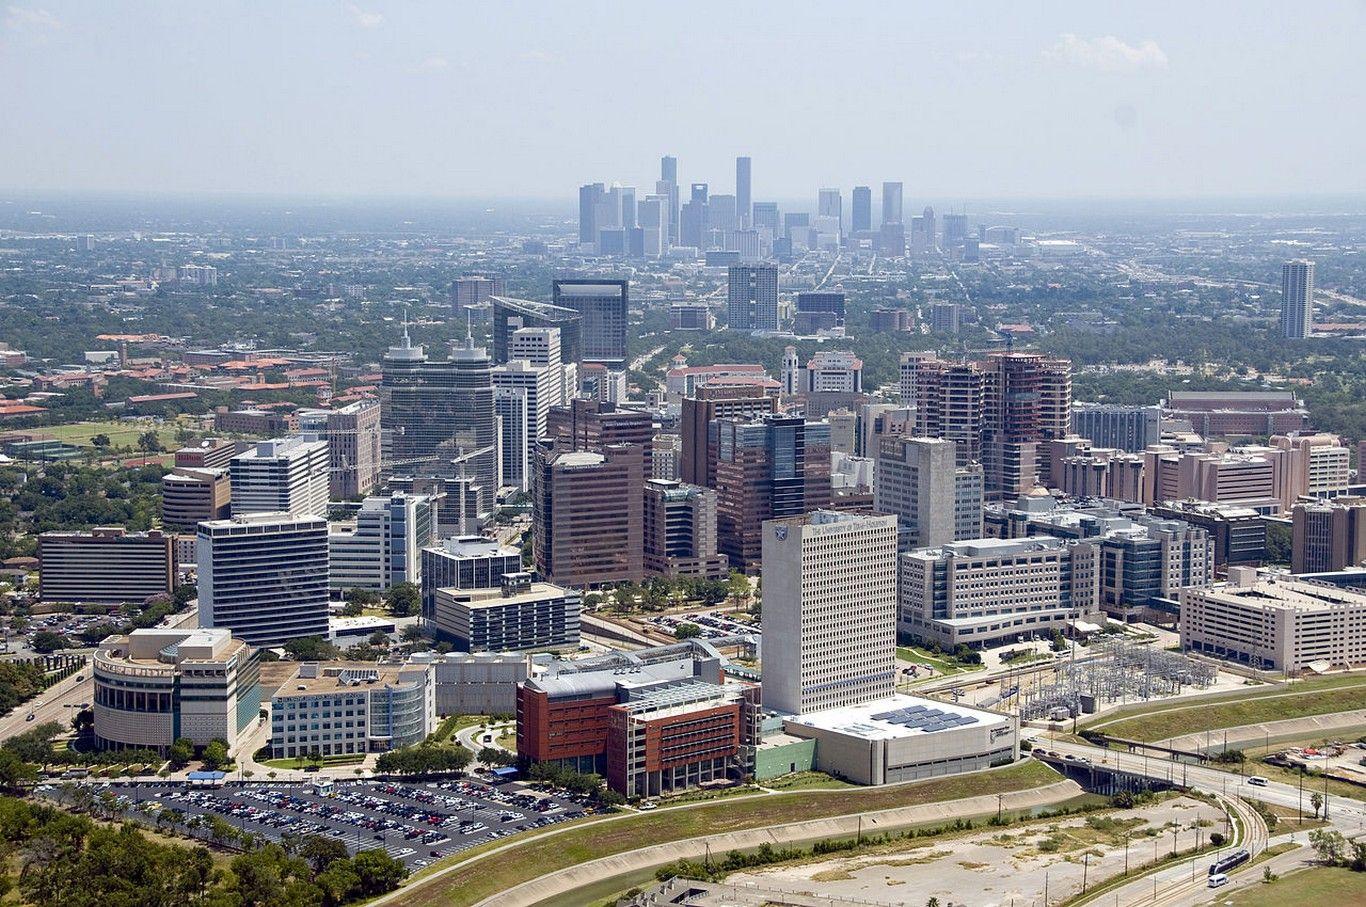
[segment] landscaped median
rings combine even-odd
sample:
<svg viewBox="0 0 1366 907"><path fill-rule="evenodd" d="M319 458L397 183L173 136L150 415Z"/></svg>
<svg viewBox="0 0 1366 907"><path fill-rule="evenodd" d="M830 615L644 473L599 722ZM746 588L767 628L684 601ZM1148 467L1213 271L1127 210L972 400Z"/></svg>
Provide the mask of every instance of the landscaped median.
<svg viewBox="0 0 1366 907"><path fill-rule="evenodd" d="M1121 709L1088 726L1109 736L1138 741L1156 741L1183 734L1194 728L1213 731L1259 723L1366 708L1366 675L1356 674L1317 678L1271 687L1252 687L1245 696L1216 698L1201 702L1167 701L1155 707L1143 706Z"/></svg>
<svg viewBox="0 0 1366 907"><path fill-rule="evenodd" d="M594 818L536 835L504 849L486 844L485 858L477 857L478 849L455 858L466 863L450 871L411 884L395 899L406 905L442 905L446 907L467 907L489 896L567 867L651 846L705 836L968 798L1025 791L1061 781L1061 776L1043 764L1031 760L1001 769L887 787L789 793L738 798L638 815Z"/></svg>

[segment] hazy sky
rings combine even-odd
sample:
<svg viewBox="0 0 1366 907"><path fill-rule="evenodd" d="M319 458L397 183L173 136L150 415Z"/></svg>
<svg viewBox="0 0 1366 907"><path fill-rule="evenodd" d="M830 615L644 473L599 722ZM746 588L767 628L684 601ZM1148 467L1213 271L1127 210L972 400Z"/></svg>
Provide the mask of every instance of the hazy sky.
<svg viewBox="0 0 1366 907"><path fill-rule="evenodd" d="M0 0L0 187L12 190L133 190L573 198L579 183L605 180L652 189L661 153L678 156L680 182L708 181L715 191L731 191L736 154L752 155L755 199L814 196L819 186L903 180L909 200L920 197L1249 195L1366 192L1366 2L946 2L559 2L157 2Z"/></svg>

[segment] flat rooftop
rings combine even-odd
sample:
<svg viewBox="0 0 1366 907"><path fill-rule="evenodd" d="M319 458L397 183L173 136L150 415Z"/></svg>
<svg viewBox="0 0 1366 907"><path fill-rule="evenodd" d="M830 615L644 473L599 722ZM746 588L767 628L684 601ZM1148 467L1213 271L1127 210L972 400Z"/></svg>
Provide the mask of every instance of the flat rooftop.
<svg viewBox="0 0 1366 907"><path fill-rule="evenodd" d="M1274 579L1263 578L1250 585L1220 584L1203 591L1206 597L1238 604L1242 606L1301 611L1322 611L1345 607L1366 608L1366 592L1320 583L1278 578Z"/></svg>
<svg viewBox="0 0 1366 907"><path fill-rule="evenodd" d="M349 689L363 690L384 685L393 686L400 682L400 675L411 669L406 666L360 662L323 663L304 663L278 687L273 698L283 698L327 692L337 692ZM316 676L306 676L311 668L316 672ZM418 666L419 671L426 666Z"/></svg>
<svg viewBox="0 0 1366 907"><path fill-rule="evenodd" d="M899 694L890 697L856 705L804 714L786 719L786 725L804 726L870 740L886 740L928 735L967 727L982 728L1008 726L1012 723L1007 716L941 701Z"/></svg>

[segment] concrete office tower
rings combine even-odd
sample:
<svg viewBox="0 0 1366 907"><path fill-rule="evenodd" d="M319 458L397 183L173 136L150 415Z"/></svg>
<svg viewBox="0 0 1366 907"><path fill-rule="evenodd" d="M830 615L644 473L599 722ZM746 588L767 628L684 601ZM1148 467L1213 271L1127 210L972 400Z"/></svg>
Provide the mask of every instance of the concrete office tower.
<svg viewBox="0 0 1366 907"><path fill-rule="evenodd" d="M500 277L492 278L480 276L467 276L458 278L453 282L451 290L452 316L463 318L465 310L484 304L493 296L503 296L506 291L504 279Z"/></svg>
<svg viewBox="0 0 1366 907"><path fill-rule="evenodd" d="M944 544L956 540L981 537L983 513L981 466L975 464L959 467L956 462L954 442L941 439L901 437L881 438L874 477L874 511L898 517L898 549L903 551L911 548Z"/></svg>
<svg viewBox="0 0 1366 907"><path fill-rule="evenodd" d="M808 422L802 417L769 416L757 421L717 420L708 425L709 452L715 452L714 485L718 498L718 547L735 568L750 572L758 571L762 547L761 527L764 520L799 515L830 506L831 486L830 426L825 422Z"/></svg>
<svg viewBox="0 0 1366 907"><path fill-rule="evenodd" d="M1284 263L1282 269L1282 293L1281 326L1283 336L1292 339L1304 339L1313 334L1313 304L1315 263L1307 260L1295 260Z"/></svg>
<svg viewBox="0 0 1366 907"><path fill-rule="evenodd" d="M478 536L451 537L437 544L421 549L421 584L424 619L430 619L434 605L436 588L470 589L499 587L503 574L522 572L521 550Z"/></svg>
<svg viewBox="0 0 1366 907"><path fill-rule="evenodd" d="M653 479L645 481L643 515L644 541L644 566L647 573L673 578L685 577L723 579L729 572L729 562L717 549L717 516L716 493L709 489L670 480Z"/></svg>
<svg viewBox="0 0 1366 907"><path fill-rule="evenodd" d="M957 303L937 302L930 305L930 325L932 333L939 334L955 334L959 333L961 321L961 306Z"/></svg>
<svg viewBox="0 0 1366 907"><path fill-rule="evenodd" d="M461 345L453 346L448 360L429 360L422 347L412 345L405 325L402 345L390 348L382 362L382 425L390 440L391 458L395 471L412 475L454 475L463 470L491 493L497 486L497 429L493 398L492 364L483 348L476 347L469 336Z"/></svg>
<svg viewBox="0 0 1366 907"><path fill-rule="evenodd" d="M739 226L745 228L752 227L751 158L746 156L736 158L736 210Z"/></svg>
<svg viewBox="0 0 1366 907"><path fill-rule="evenodd" d="M288 512L298 516L325 516L328 508L330 457L328 442L311 436L295 436L258 442L254 448L233 458L230 464L232 511L234 515L267 512Z"/></svg>
<svg viewBox="0 0 1366 907"><path fill-rule="evenodd" d="M1160 443L1161 408L1157 406L1133 406L1084 402L1073 403L1071 426L1073 433L1090 440L1096 447L1116 449L1134 453L1143 451L1148 445Z"/></svg>
<svg viewBox="0 0 1366 907"><path fill-rule="evenodd" d="M668 196L661 194L655 194L647 196L637 204L638 223L642 232L642 254L648 257L660 257L669 249Z"/></svg>
<svg viewBox="0 0 1366 907"><path fill-rule="evenodd" d="M200 627L228 628L237 637L256 647L273 647L303 637L328 635L328 524L324 518L277 513L256 513L224 520L207 521L199 525L196 542L199 600L198 613Z"/></svg>
<svg viewBox="0 0 1366 907"><path fill-rule="evenodd" d="M903 184L899 182L882 182L882 191L881 225L885 226L891 224L903 224L903 213L902 209L903 193Z"/></svg>
<svg viewBox="0 0 1366 907"><path fill-rule="evenodd" d="M564 397L563 369L532 364L528 359L516 358L505 364L494 368L492 378L496 395L501 395L504 412L504 484L527 490L530 476L526 471L534 458L537 442L546 436L550 410ZM510 410L516 408L513 399L519 391L524 400L520 425L515 426L509 419L516 415ZM520 438L520 453L509 439L514 434Z"/></svg>
<svg viewBox="0 0 1366 907"><path fill-rule="evenodd" d="M599 230L605 225L599 224L598 215L607 189L603 183L581 185L579 192L579 231L578 240L581 245L595 245L598 239Z"/></svg>
<svg viewBox="0 0 1366 907"><path fill-rule="evenodd" d="M176 467L162 477L161 511L163 528L192 532L199 521L226 518L230 513L231 487L227 469Z"/></svg>
<svg viewBox="0 0 1366 907"><path fill-rule="evenodd" d="M39 578L39 598L46 602L141 603L151 596L170 594L176 586L178 567L175 537L156 530L129 534L123 527L98 527L89 532L45 532L38 536Z"/></svg>
<svg viewBox="0 0 1366 907"><path fill-rule="evenodd" d="M767 709L794 715L858 704L891 696L895 693L896 547L897 521L893 515L869 516L819 511L804 516L766 521L762 531L765 666L762 683L762 701Z"/></svg>
<svg viewBox="0 0 1366 907"><path fill-rule="evenodd" d="M618 223L621 228L628 231L637 226L637 208L636 189L632 187L620 187L618 195L619 204Z"/></svg>
<svg viewBox="0 0 1366 907"><path fill-rule="evenodd" d="M604 279L555 279L552 284L554 305L578 312L581 316L579 361L604 363L610 366L622 366L627 359L628 309L628 281Z"/></svg>
<svg viewBox="0 0 1366 907"><path fill-rule="evenodd" d="M388 496L367 497L362 503L354 522L331 524L328 538L329 587L340 595L353 588L383 591L400 582L421 583L421 549L435 543L438 537L436 503L431 497L395 492Z"/></svg>
<svg viewBox="0 0 1366 907"><path fill-rule="evenodd" d="M1295 505L1292 514L1292 546L1291 569L1295 574L1329 572L1366 565L1366 497L1340 497L1333 500Z"/></svg>
<svg viewBox="0 0 1366 907"><path fill-rule="evenodd" d="M644 577L642 539L642 489L644 481L643 457L637 445L610 445L601 452L581 451L553 452L538 458L533 489L533 547L537 574L558 585L575 588L594 587L641 581Z"/></svg>
<svg viewBox="0 0 1366 907"><path fill-rule="evenodd" d="M522 328L545 328L559 330L560 360L565 364L577 364L580 360L580 330L582 315L576 310L550 304L506 297L493 297L492 322L494 360L495 364L503 364L516 357L511 355L512 334Z"/></svg>
<svg viewBox="0 0 1366 907"><path fill-rule="evenodd" d="M690 188L690 200L681 207L679 219L679 244L701 250L705 249L705 238L708 227L708 185L704 183L693 183Z"/></svg>
<svg viewBox="0 0 1366 907"><path fill-rule="evenodd" d="M747 264L730 266L728 270L728 326L730 330L753 331L777 331L779 326L778 311L778 267L770 265Z"/></svg>
<svg viewBox="0 0 1366 907"><path fill-rule="evenodd" d="M837 223L839 231L842 235L843 228L842 212L842 198L840 190L836 188L819 189L818 200L818 216L834 218Z"/></svg>
<svg viewBox="0 0 1366 907"><path fill-rule="evenodd" d="M382 460L381 406L377 400L361 400L335 410L304 410L299 415L300 432L317 434L327 440L330 460L329 473L329 494L333 500L349 500L369 494L379 483Z"/></svg>
<svg viewBox="0 0 1366 907"><path fill-rule="evenodd" d="M871 232L872 227L871 202L871 189L867 186L857 186L853 188L851 229L854 234L866 233Z"/></svg>
<svg viewBox="0 0 1366 907"><path fill-rule="evenodd" d="M782 237L782 225L778 205L774 202L752 202L752 213L753 227L765 236L766 241L769 242Z"/></svg>
<svg viewBox="0 0 1366 907"><path fill-rule="evenodd" d="M668 240L670 245L680 244L679 221L680 204L679 187L677 176L677 159L672 156L663 156L661 160L661 178L657 184L657 193L669 196L668 215Z"/></svg>
<svg viewBox="0 0 1366 907"><path fill-rule="evenodd" d="M680 432L681 438L680 477L683 482L715 489L716 452L709 440L709 426L715 419L732 419L747 422L778 412L778 399L759 387L717 384L697 387L693 395L683 398L681 406Z"/></svg>

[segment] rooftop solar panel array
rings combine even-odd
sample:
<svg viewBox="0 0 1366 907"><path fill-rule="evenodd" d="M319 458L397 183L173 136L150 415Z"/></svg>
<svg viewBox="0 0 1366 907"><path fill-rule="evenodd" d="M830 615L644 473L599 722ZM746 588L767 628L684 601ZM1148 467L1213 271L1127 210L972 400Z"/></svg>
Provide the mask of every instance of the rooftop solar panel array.
<svg viewBox="0 0 1366 907"><path fill-rule="evenodd" d="M975 716L959 715L920 705L871 715L871 718L926 733L975 724L978 720Z"/></svg>

